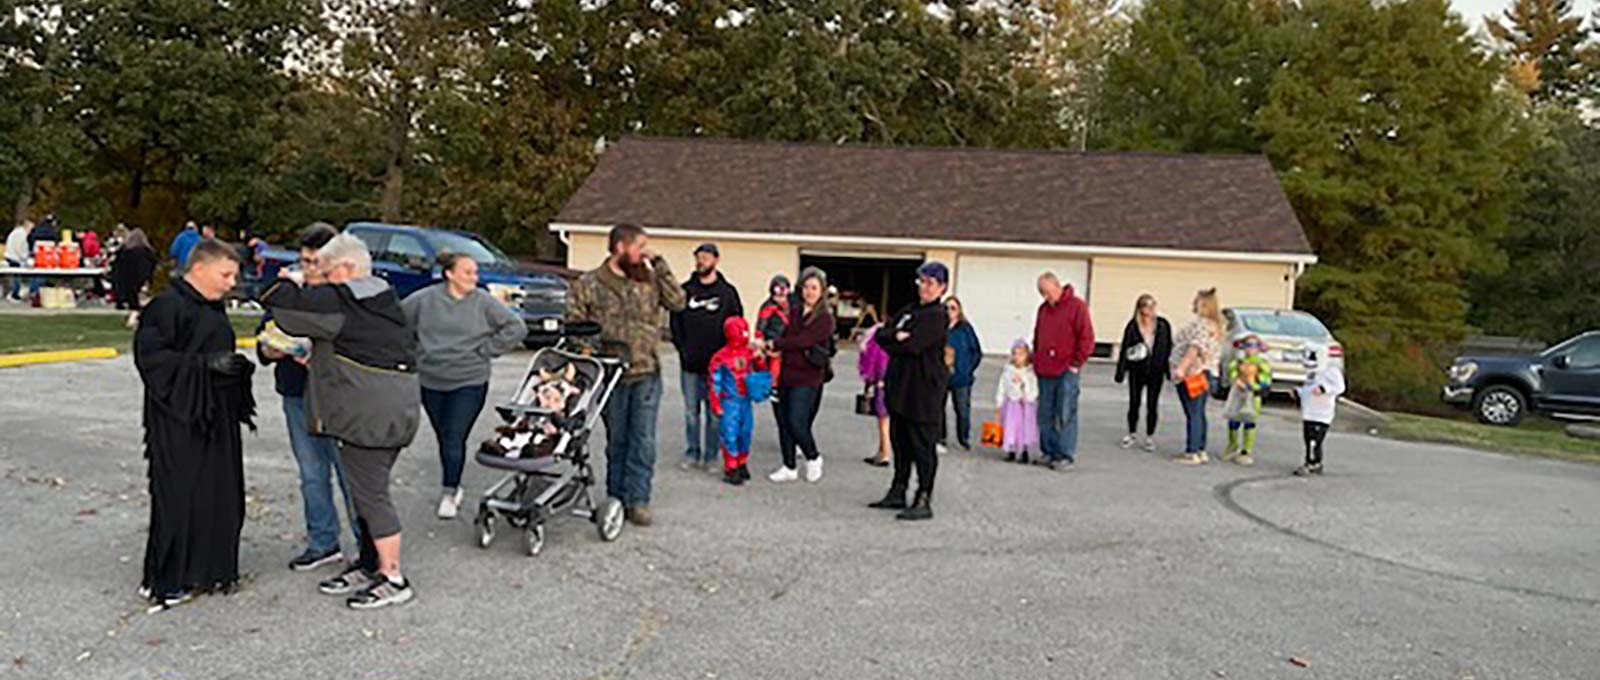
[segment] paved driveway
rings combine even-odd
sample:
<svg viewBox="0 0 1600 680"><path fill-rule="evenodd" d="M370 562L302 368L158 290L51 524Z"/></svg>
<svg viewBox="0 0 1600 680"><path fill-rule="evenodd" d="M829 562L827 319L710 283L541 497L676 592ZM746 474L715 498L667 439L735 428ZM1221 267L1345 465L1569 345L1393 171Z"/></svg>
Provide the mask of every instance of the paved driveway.
<svg viewBox="0 0 1600 680"><path fill-rule="evenodd" d="M433 519L439 472L430 432L401 457L395 491L406 521L406 565L419 599L403 609L357 614L314 592L314 577L283 568L301 540L295 476L269 380L258 385L262 433L245 444L250 501L241 562L253 576L243 592L148 617L134 597L146 519L137 381L126 359L0 372L0 676L95 678L435 677L618 678L1594 678L1600 662L1600 468L1334 434L1328 442L1328 477L1310 482L1287 477L1301 455L1296 422L1269 417L1257 468L1176 466L1161 456L1118 450L1125 391L1099 366L1086 377L1081 463L1067 474L1003 464L991 454L952 454L942 459L936 521L908 527L863 506L887 486L888 473L857 462L875 445L872 423L850 414L856 383L847 374L829 388L819 431L828 466L821 485L726 487L711 475L678 471L682 415L675 377L667 381L656 491L657 525L603 545L581 521L555 525L544 556L525 558L504 538L488 552L472 547L470 524ZM761 413L752 465L762 475L777 461L770 415ZM1159 442L1168 453L1181 441L1180 417L1169 392ZM498 362L492 399L510 391L525 356ZM468 488L481 491L494 477L469 464ZM998 366L990 363L980 385L992 385Z"/></svg>

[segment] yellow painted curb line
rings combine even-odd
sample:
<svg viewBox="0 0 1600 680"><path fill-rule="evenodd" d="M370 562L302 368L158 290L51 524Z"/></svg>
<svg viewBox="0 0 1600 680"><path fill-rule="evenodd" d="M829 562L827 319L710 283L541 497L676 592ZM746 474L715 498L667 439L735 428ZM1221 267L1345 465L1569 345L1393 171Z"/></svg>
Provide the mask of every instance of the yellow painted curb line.
<svg viewBox="0 0 1600 680"><path fill-rule="evenodd" d="M77 361L92 359L109 359L118 357L118 350L108 347L70 350L9 354L0 354L0 368L18 367L41 364Z"/></svg>

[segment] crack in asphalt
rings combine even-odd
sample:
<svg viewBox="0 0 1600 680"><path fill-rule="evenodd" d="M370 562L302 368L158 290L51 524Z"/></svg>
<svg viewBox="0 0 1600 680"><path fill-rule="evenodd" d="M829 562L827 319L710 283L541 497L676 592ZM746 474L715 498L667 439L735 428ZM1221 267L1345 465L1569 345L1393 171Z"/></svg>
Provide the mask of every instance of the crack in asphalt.
<svg viewBox="0 0 1600 680"><path fill-rule="evenodd" d="M1240 479L1217 485L1213 490L1214 497L1224 508L1256 524L1288 537L1339 553L1388 567L1436 578L1483 587L1511 594L1550 599L1570 604L1600 606L1600 599L1574 595L1503 583L1416 565L1362 551L1319 538L1277 523L1242 506L1232 495L1241 486L1274 481L1287 481L1291 479L1277 475L1267 475Z"/></svg>

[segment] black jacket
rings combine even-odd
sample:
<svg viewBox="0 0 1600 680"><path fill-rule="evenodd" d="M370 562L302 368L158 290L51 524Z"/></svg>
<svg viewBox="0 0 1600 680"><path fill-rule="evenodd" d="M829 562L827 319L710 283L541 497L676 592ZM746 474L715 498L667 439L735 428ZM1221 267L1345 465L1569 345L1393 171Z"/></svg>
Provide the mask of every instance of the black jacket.
<svg viewBox="0 0 1600 680"><path fill-rule="evenodd" d="M1164 375L1168 369L1169 360L1173 347L1172 331L1169 322L1163 317L1157 317L1153 345L1144 361L1134 362L1127 361L1127 350L1144 341L1136 319L1130 320L1125 328L1117 359L1115 381L1121 383L1128 374L1132 373L1142 378Z"/></svg>
<svg viewBox="0 0 1600 680"><path fill-rule="evenodd" d="M306 396L308 427L311 434L326 435L360 447L381 449L400 448L410 444L419 426L420 388L416 366L420 348L416 330L410 325L394 290L379 278L367 277L344 283L304 287L280 280L260 298L284 332L313 340Z"/></svg>
<svg viewBox="0 0 1600 680"><path fill-rule="evenodd" d="M940 422L948 384L949 374L943 361L948 332L948 316L942 301L917 303L902 310L880 329L875 337L878 344L891 356L886 378L888 408L892 416L923 424L936 424ZM903 342L895 338L898 331L910 331L910 336Z"/></svg>
<svg viewBox="0 0 1600 680"><path fill-rule="evenodd" d="M742 302L736 290L719 271L715 281L709 285L701 282L696 273L681 285L686 297L685 309L671 314L671 338L679 353L682 369L698 374L706 374L712 356L726 344L723 326L726 319L743 315Z"/></svg>

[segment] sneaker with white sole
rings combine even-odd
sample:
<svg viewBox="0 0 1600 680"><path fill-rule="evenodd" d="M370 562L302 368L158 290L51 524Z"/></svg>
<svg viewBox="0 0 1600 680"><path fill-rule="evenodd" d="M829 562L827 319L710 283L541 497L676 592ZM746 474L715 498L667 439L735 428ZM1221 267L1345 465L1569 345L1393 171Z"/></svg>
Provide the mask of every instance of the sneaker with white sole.
<svg viewBox="0 0 1600 680"><path fill-rule="evenodd" d="M823 460L820 456L814 459L809 459L805 461L805 480L809 483L817 483L822 479L823 473Z"/></svg>
<svg viewBox="0 0 1600 680"><path fill-rule="evenodd" d="M786 467L780 467L769 475L769 481L776 483L783 483L795 481L799 479L798 469Z"/></svg>
<svg viewBox="0 0 1600 680"><path fill-rule="evenodd" d="M376 580L375 575L357 566L350 566L338 576L320 582L318 586L319 592L332 596L348 595L365 588Z"/></svg>
<svg viewBox="0 0 1600 680"><path fill-rule="evenodd" d="M442 496L437 511L437 517L440 519L455 519L459 513L459 507L463 500L464 494L462 489L458 488L452 490L446 490Z"/></svg>
<svg viewBox="0 0 1600 680"><path fill-rule="evenodd" d="M289 562L289 567L294 571L307 571L314 570L326 565L343 560L342 551L336 547L327 551L313 549L309 547Z"/></svg>
<svg viewBox="0 0 1600 680"><path fill-rule="evenodd" d="M936 444L936 453L940 455L948 454L949 450L945 444Z"/></svg>
<svg viewBox="0 0 1600 680"><path fill-rule="evenodd" d="M184 591L149 598L151 605L147 608L147 614L155 614L160 613L189 602L193 600L193 594Z"/></svg>
<svg viewBox="0 0 1600 680"><path fill-rule="evenodd" d="M1142 445L1145 451L1150 452L1155 452L1157 447L1155 442L1152 437L1148 436L1144 437Z"/></svg>
<svg viewBox="0 0 1600 680"><path fill-rule="evenodd" d="M1135 437L1131 434L1127 434L1119 441L1119 447L1123 449L1128 449L1132 448L1135 442Z"/></svg>
<svg viewBox="0 0 1600 680"><path fill-rule="evenodd" d="M403 604L412 600L415 594L414 589L407 579L396 583L382 574L378 574L375 581L347 599L346 603L349 608L359 610L368 610Z"/></svg>

